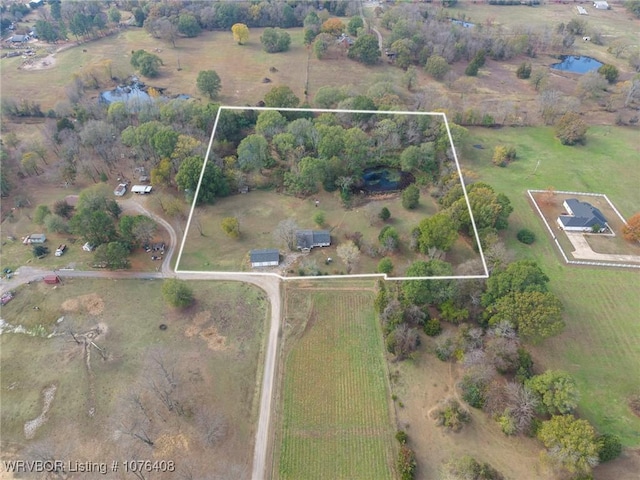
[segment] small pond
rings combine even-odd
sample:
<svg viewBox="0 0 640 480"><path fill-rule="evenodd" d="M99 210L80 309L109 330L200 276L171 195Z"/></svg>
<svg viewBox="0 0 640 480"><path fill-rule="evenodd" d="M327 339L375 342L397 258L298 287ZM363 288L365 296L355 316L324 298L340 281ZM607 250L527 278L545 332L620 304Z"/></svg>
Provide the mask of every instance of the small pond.
<svg viewBox="0 0 640 480"><path fill-rule="evenodd" d="M415 181L414 177L411 173L405 172L395 168L380 166L365 169L361 178L360 182L356 185L356 189L371 193L402 190Z"/></svg>
<svg viewBox="0 0 640 480"><path fill-rule="evenodd" d="M562 61L551 65L552 69L577 73L581 73L581 74L596 70L604 64L590 57L584 56L561 56Z"/></svg>
<svg viewBox="0 0 640 480"><path fill-rule="evenodd" d="M118 86L114 89L109 91L105 91L100 94L99 102L110 104L116 102L123 102L127 104L133 103L139 105L150 102L152 101L152 97L137 84L134 84L130 86Z"/></svg>

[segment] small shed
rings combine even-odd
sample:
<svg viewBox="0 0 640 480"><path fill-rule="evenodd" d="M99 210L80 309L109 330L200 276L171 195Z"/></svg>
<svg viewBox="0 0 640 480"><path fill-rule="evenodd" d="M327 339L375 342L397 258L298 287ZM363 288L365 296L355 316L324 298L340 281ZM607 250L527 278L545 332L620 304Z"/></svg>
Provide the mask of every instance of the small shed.
<svg viewBox="0 0 640 480"><path fill-rule="evenodd" d="M594 6L596 9L607 10L610 8L609 5L607 1L596 1L595 3L594 1Z"/></svg>
<svg viewBox="0 0 640 480"><path fill-rule="evenodd" d="M131 189L132 193L143 194L147 194L151 192L152 190L152 186L148 185L134 185Z"/></svg>
<svg viewBox="0 0 640 480"><path fill-rule="evenodd" d="M46 242L46 235L44 234L29 234L25 239L23 243L28 244L42 244Z"/></svg>
<svg viewBox="0 0 640 480"><path fill-rule="evenodd" d="M43 279L46 284L56 284L60 283L60 279L57 275L53 274L49 275L45 275Z"/></svg>
<svg viewBox="0 0 640 480"><path fill-rule="evenodd" d="M259 250L252 250L250 253L250 260L252 268L258 267L273 266L278 266L280 258L279 250L275 249L261 249Z"/></svg>
<svg viewBox="0 0 640 480"><path fill-rule="evenodd" d="M122 183L118 185L114 191L114 195L117 196L124 196L124 195L126 192L127 188L127 184Z"/></svg>

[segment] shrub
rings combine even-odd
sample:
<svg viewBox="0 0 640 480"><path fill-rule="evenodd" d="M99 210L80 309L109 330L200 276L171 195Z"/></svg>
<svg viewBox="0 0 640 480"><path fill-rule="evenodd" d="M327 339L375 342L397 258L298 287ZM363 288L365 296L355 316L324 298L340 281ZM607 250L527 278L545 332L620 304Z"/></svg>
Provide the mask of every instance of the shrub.
<svg viewBox="0 0 640 480"><path fill-rule="evenodd" d="M622 452L622 445L619 437L615 435L611 434L604 434L597 437L600 444L600 448L598 453L599 457L599 461L602 463L612 460L618 457Z"/></svg>
<svg viewBox="0 0 640 480"><path fill-rule="evenodd" d="M189 306L194 300L192 291L187 282L172 278L164 281L161 288L162 294L165 299L171 306L181 308Z"/></svg>
<svg viewBox="0 0 640 480"><path fill-rule="evenodd" d="M519 230L517 234L517 239L522 243L529 245L535 242L535 234L531 231L525 228L520 230Z"/></svg>
<svg viewBox="0 0 640 480"><path fill-rule="evenodd" d="M442 319L451 323L458 324L468 319L469 317L469 313L468 309L461 309L457 308L452 300L448 300L439 306L440 309Z"/></svg>
<svg viewBox="0 0 640 480"><path fill-rule="evenodd" d="M34 214L33 215L33 222L39 225L43 225L47 216L49 216L51 213L50 209L45 205L38 205L35 210Z"/></svg>
<svg viewBox="0 0 640 480"><path fill-rule="evenodd" d="M613 84L617 81L619 74L618 69L614 66L609 64L605 64L600 67L597 71L607 80L609 84Z"/></svg>
<svg viewBox="0 0 640 480"><path fill-rule="evenodd" d="M32 252L34 256L34 257L38 258L44 256L49 253L49 249L46 247L41 245L37 245L33 247Z"/></svg>
<svg viewBox="0 0 640 480"><path fill-rule="evenodd" d="M442 361L447 361L451 359L453 355L455 348L454 341L450 336L439 341L436 346L435 351L437 358Z"/></svg>
<svg viewBox="0 0 640 480"><path fill-rule="evenodd" d="M398 430L395 436L395 437L397 441L401 444L405 445L408 439L408 436L406 432L402 430Z"/></svg>
<svg viewBox="0 0 640 480"><path fill-rule="evenodd" d="M392 272L393 268L393 264L391 260L387 257L386 257L382 259L381 259L377 267L377 271L380 273L390 274Z"/></svg>
<svg viewBox="0 0 640 480"><path fill-rule="evenodd" d="M412 184L402 191L402 206L407 209L411 210L417 208L419 202L420 192L418 186Z"/></svg>
<svg viewBox="0 0 640 480"><path fill-rule="evenodd" d="M522 62L524 63L521 63L516 71L517 78L522 79L526 79L530 78L531 74L532 68L531 64L527 62Z"/></svg>
<svg viewBox="0 0 640 480"><path fill-rule="evenodd" d="M435 410L432 415L435 419L438 426L442 426L448 429L448 430L456 432L462 429L465 424L470 422L471 418L469 412L461 406L459 402L453 398L449 398L443 402L442 406Z"/></svg>
<svg viewBox="0 0 640 480"><path fill-rule="evenodd" d="M325 216L324 212L320 211L316 212L313 218L314 223L319 227L325 224Z"/></svg>
<svg viewBox="0 0 640 480"><path fill-rule="evenodd" d="M425 334L429 336L436 336L440 334L442 330L442 326L438 318L434 318L427 321L424 325L423 329Z"/></svg>
<svg viewBox="0 0 640 480"><path fill-rule="evenodd" d="M397 460L397 467L400 474L400 480L412 480L415 476L415 472L417 465L415 454L412 449L403 444L400 449Z"/></svg>
<svg viewBox="0 0 640 480"><path fill-rule="evenodd" d="M584 144L586 140L587 126L585 122L579 117L579 115L573 112L568 112L561 117L555 127L556 138L557 136L563 145L567 145Z"/></svg>
<svg viewBox="0 0 640 480"><path fill-rule="evenodd" d="M391 214L388 208L387 207L383 207L378 215L379 218L383 221L384 221L388 220L391 216Z"/></svg>
<svg viewBox="0 0 640 480"><path fill-rule="evenodd" d="M476 379L469 375L465 375L460 385L462 392L462 398L472 407L480 409L484 406L486 399L485 394L486 388L483 382Z"/></svg>

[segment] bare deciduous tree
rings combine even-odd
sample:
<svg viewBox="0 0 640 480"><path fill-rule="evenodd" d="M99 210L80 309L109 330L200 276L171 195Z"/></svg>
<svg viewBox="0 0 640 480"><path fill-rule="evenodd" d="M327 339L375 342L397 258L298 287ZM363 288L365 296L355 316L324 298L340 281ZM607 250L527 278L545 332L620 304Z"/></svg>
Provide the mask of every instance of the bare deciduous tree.
<svg viewBox="0 0 640 480"><path fill-rule="evenodd" d="M276 241L278 241L285 245L291 250L295 250L296 246L296 232L300 229L294 219L289 218L279 222L273 232L273 235Z"/></svg>
<svg viewBox="0 0 640 480"><path fill-rule="evenodd" d="M337 247L337 254L342 260L345 264L346 268L348 274L351 273L353 266L359 261L360 252L358 248L353 241L348 241L341 244Z"/></svg>

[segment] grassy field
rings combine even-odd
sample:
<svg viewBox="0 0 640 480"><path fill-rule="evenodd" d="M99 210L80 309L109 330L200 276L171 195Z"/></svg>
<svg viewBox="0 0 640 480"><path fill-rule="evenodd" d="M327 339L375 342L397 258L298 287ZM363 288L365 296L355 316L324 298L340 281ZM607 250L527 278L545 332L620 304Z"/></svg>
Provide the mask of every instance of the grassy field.
<svg viewBox="0 0 640 480"><path fill-rule="evenodd" d="M179 267L182 270L224 271L249 270L249 251L253 249L280 248L282 253L288 250L273 237L273 230L282 219L293 218L301 229L329 229L332 237L332 246L315 249L295 264L289 263L285 273L296 275L305 262L315 262L321 273L334 274L346 274L346 268L336 253L337 245L346 240L346 235L361 231L364 242L378 247L377 237L384 224L377 220L372 226L363 210L371 208L377 213L384 206L388 207L393 217L386 223L397 229L400 239L400 249L390 257L394 264L394 275L400 276L417 256L409 247L411 231L426 216L437 212L437 205L426 189L422 193L419 207L409 212L401 206L400 194L392 194L383 199L364 199L362 204L346 210L336 195L323 192L306 199L280 194L273 191L254 190L245 195L236 195L218 200L215 205L196 209L187 237ZM460 239L446 258L455 265L477 255L466 241ZM380 256L372 258L363 252L352 273L375 273ZM240 226L240 238L236 240L229 238L220 227L222 219L231 216L238 218ZM319 228L312 219L319 210L325 213L325 224ZM325 265L327 256L335 260L329 265ZM319 207L315 207L314 199L319 199Z"/></svg>
<svg viewBox="0 0 640 480"><path fill-rule="evenodd" d="M640 307L638 292L638 272L616 269L569 267L562 263L541 221L533 211L526 197L526 189L543 189L552 186L559 190L605 193L627 219L640 205L640 192L637 188L637 176L629 173L637 171L638 146L636 130L611 127L590 127L585 147L563 147L553 136L552 128L539 128L486 130L474 128L461 151L461 162L498 190L508 195L515 207L504 240L519 258L531 258L539 262L551 280L550 287L561 299L565 307L567 328L562 335L548 341L536 350L537 368L560 368L570 371L577 379L582 395L579 412L593 422L600 431L619 434L627 446L640 446L640 419L633 415L627 403L631 395L640 393L639 385L629 372L637 372L640 365L640 325L637 320ZM514 145L519 158L507 168L494 167L489 159L496 144ZM534 230L538 240L531 246L520 244L515 238L516 231L524 227ZM483 145L483 149L474 148L473 145Z"/></svg>
<svg viewBox="0 0 640 480"><path fill-rule="evenodd" d="M350 290L343 284L344 290L310 290L293 288L287 291L287 326L293 329L287 338L284 353L284 374L275 457L274 476L281 479L323 479L327 478L372 479L394 478L393 458L394 446L392 419L389 410L389 396L381 333L372 308L373 294L368 292Z"/></svg>
<svg viewBox="0 0 640 480"><path fill-rule="evenodd" d="M36 282L18 289L15 299L2 309L2 318L11 325L22 325L28 331L58 332L57 336L47 337L5 332L0 336L2 407L1 418L3 459L16 455L27 460L46 450L57 458L106 461L136 454L145 459L175 459L179 472L216 474L226 478L248 478L253 453L254 429L258 406L257 379L265 320L268 308L262 291L244 284L217 282L191 282L197 303L184 312L168 308L161 298L159 281L65 279L63 284L55 287ZM165 419L148 427L155 445L151 448L124 435L123 423L133 418L131 400L135 394ZM150 385L158 381L156 359L161 359L179 386L178 397L188 416L175 415L155 403ZM52 383L58 388L46 421L32 440L24 438L24 423L38 416L42 408L41 391ZM102 332L92 340L105 352L106 360L91 346L90 370L83 349L72 340L69 331L80 334L99 325ZM202 440L210 418L219 419L222 430L213 447ZM158 329L160 324L168 325L165 330ZM157 478L176 478L174 474Z"/></svg>
<svg viewBox="0 0 640 480"><path fill-rule="evenodd" d="M288 85L304 102L308 68L308 93L310 101L319 88L326 85L350 86L361 94L372 84L383 80L397 83L403 72L399 69L390 70L383 65L368 67L342 57L322 61L315 58L303 43L303 28L287 29L291 37L291 45L288 53L270 54L263 51L260 39L263 29L251 28L249 43L241 46L234 42L231 32L206 31L196 38L180 38L175 47L153 38L142 28L128 28L106 37L79 45L69 44L67 48L54 55L55 62L48 68L28 70L19 68L23 61L20 57L2 59L2 95L17 99L26 98L41 104L44 111L55 107L56 102L66 97L65 88L71 81L73 75L94 69L103 77L107 88L115 88L115 82L108 82L104 62L111 61L111 75L123 79L135 72L130 63L131 50L144 49L159 56L163 62L158 78L144 80L150 85L167 89L167 95L185 94L200 97L195 81L199 71L213 69L219 74L223 85L218 102L228 105L257 104L273 86ZM41 57L54 50L54 46L44 46L39 49ZM99 90L87 92L97 100Z"/></svg>

